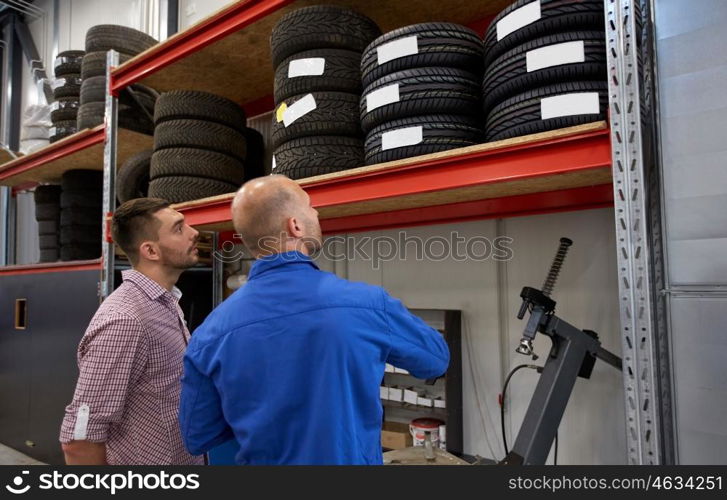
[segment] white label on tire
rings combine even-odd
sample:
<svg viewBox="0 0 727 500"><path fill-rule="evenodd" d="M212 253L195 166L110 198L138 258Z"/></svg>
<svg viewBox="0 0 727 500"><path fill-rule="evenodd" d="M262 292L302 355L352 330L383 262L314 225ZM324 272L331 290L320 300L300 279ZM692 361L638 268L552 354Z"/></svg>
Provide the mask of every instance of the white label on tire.
<svg viewBox="0 0 727 500"><path fill-rule="evenodd" d="M276 168L276 159L274 155L272 157L272 166L271 170L274 171Z"/></svg>
<svg viewBox="0 0 727 500"><path fill-rule="evenodd" d="M287 107L283 115L283 122L285 127L289 126L297 120L315 109L316 109L316 104L313 94L308 94L291 105Z"/></svg>
<svg viewBox="0 0 727 500"><path fill-rule="evenodd" d="M598 114L600 109L598 92L583 92L581 93L573 93L555 96L541 99L541 120L566 116L586 114Z"/></svg>
<svg viewBox="0 0 727 500"><path fill-rule="evenodd" d="M528 51L526 55L526 62L527 72L535 71L546 68L565 64L580 63L585 61L585 54L584 41L574 41L556 44Z"/></svg>
<svg viewBox="0 0 727 500"><path fill-rule="evenodd" d="M305 58L303 59L298 59L290 61L288 68L288 78L292 78L306 76L318 76L323 75L325 68L325 58Z"/></svg>
<svg viewBox="0 0 727 500"><path fill-rule="evenodd" d="M395 130L383 133L382 136L382 151L402 147L414 145L421 143L423 140L423 126L415 126Z"/></svg>
<svg viewBox="0 0 727 500"><path fill-rule="evenodd" d="M415 35L387 43L377 48L378 66L394 59L411 55L418 53L418 45L417 36Z"/></svg>
<svg viewBox="0 0 727 500"><path fill-rule="evenodd" d="M537 0L513 11L500 20L496 25L497 39L499 41L510 34L540 19L541 13L540 0Z"/></svg>
<svg viewBox="0 0 727 500"><path fill-rule="evenodd" d="M399 102L400 98L399 91L399 83L383 87L372 92L366 96L366 101L367 113L375 109L392 103Z"/></svg>

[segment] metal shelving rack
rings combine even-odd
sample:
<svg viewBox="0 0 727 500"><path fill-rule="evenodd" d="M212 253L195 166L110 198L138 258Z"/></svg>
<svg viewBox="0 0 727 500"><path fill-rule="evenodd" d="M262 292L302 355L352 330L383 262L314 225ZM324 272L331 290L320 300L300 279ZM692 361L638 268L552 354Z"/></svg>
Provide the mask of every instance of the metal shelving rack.
<svg viewBox="0 0 727 500"><path fill-rule="evenodd" d="M376 166L300 181L321 213L324 233L347 232L610 206L615 205L626 404L628 463L670 463L673 459L670 441L668 366L664 364L665 336L656 321L655 276L659 276L650 247L649 186L651 168L642 142L654 123L646 123L644 109L650 95L648 34L651 30L649 0L605 0L608 51L611 128L603 124L535 136L519 143L491 144ZM130 84L141 82L166 91L165 82L184 82L182 86L219 93L242 103L250 115L272 108L269 92L263 91L272 81L271 75L252 75L250 85L226 86L212 70L213 88L197 80L180 80L179 73L205 59L214 59L215 50L255 39L245 36L259 24L262 31L287 9L317 3L309 0L249 0L233 4L109 72L105 126L81 132L64 141L0 167L0 182L7 182L22 172L42 168L51 169L54 162L78 151L104 143L104 214L114 210L113 188L118 152L129 144L116 124L117 95ZM230 230L229 195L177 205L191 224L207 231ZM406 23L420 22L438 8L450 19L460 23L468 13L471 21L494 15L511 0L493 0L483 5L467 2L433 6L431 0L411 0L432 9L408 8ZM105 297L113 288L113 251L104 222L101 295ZM341 2L366 14L384 4L349 0ZM108 55L111 67L117 60L113 52Z"/></svg>

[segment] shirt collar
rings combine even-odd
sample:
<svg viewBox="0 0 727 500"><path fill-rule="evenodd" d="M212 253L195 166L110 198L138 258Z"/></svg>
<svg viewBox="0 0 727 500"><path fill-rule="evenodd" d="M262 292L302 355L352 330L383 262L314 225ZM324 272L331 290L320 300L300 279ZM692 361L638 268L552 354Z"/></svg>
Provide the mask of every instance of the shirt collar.
<svg viewBox="0 0 727 500"><path fill-rule="evenodd" d="M129 281L135 284L146 293L151 300L155 300L167 293L171 293L175 300L179 300L183 293L175 285L171 291L169 292L155 281L142 273L133 269L122 271L122 277L123 281Z"/></svg>
<svg viewBox="0 0 727 500"><path fill-rule="evenodd" d="M258 258L253 264L248 276L248 280L254 279L261 274L269 271L275 269L279 270L284 267L288 267L296 265L309 265L318 271L318 267L309 256L297 251L289 251L270 255Z"/></svg>

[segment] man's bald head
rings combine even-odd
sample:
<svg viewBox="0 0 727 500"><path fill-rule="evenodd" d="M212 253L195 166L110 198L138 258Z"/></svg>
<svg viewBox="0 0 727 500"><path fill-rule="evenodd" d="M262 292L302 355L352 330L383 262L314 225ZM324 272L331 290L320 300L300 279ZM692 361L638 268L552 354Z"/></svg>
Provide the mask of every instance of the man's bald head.
<svg viewBox="0 0 727 500"><path fill-rule="evenodd" d="M244 244L254 255L274 247L280 251L287 251L283 247L285 240L311 238L320 240L320 228L317 218L317 212L310 207L309 197L297 183L283 175L271 175L250 180L241 187L232 202L232 213L233 223L237 233L241 234Z"/></svg>

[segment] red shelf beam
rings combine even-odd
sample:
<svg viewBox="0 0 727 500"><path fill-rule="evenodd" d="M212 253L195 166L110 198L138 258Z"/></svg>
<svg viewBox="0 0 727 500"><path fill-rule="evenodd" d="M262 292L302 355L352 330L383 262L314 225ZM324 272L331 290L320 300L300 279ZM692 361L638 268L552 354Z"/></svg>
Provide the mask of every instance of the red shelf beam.
<svg viewBox="0 0 727 500"><path fill-rule="evenodd" d="M334 234L381 230L428 225L458 223L486 219L515 217L567 211L603 208L613 206L613 189L611 183L596 186L481 200L451 204L401 210L390 212L368 214L320 220L323 234Z"/></svg>
<svg viewBox="0 0 727 500"><path fill-rule="evenodd" d="M96 270L100 271L102 268L101 259L96 259L87 261L73 261L24 265L17 265L0 267L0 277L14 275L23 275L45 273L60 272L83 271Z"/></svg>
<svg viewBox="0 0 727 500"><path fill-rule="evenodd" d="M150 49L142 56L115 70L111 77L112 81L111 85L113 94L118 95L118 91L175 62L265 17L275 11L293 2L295 0L249 0L234 4L215 15L160 44Z"/></svg>
<svg viewBox="0 0 727 500"><path fill-rule="evenodd" d="M310 196L313 206L319 209L390 199L432 192L438 192L512 181L552 177L558 175L609 167L611 163L611 151L608 127L571 136L548 139L496 149L435 158L395 168L355 173L334 178L301 183ZM325 233L372 230L416 225L446 223L495 217L503 217L569 210L603 207L613 205L612 184L599 185L453 203L323 219L321 223ZM179 208L192 226L219 225L230 221L230 197L223 197L206 203Z"/></svg>
<svg viewBox="0 0 727 500"><path fill-rule="evenodd" d="M103 143L105 139L105 132L104 125L100 125L92 129L87 129L71 136L68 140L63 140L49 145L40 150L7 163L0 169L0 181L7 178L13 177L48 163L72 154L96 144Z"/></svg>

